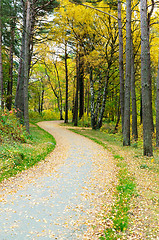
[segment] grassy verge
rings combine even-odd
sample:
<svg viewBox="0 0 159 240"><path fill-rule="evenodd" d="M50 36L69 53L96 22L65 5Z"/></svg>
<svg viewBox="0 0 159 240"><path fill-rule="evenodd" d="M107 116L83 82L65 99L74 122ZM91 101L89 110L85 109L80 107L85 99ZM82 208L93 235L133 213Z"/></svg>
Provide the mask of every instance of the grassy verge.
<svg viewBox="0 0 159 240"><path fill-rule="evenodd" d="M114 195L115 199L116 199L114 205L112 206L112 210L110 214L109 218L111 221L111 225L107 226L103 234L104 235L99 238L102 240L121 239L122 237L122 233L125 233L128 227L129 221L130 202L136 191L136 185L133 178L128 170L127 165L124 160L124 158L119 155L114 155L114 159L116 160L116 164L118 168L118 184L116 187L116 191Z"/></svg>
<svg viewBox="0 0 159 240"><path fill-rule="evenodd" d="M156 239L159 233L157 229L158 220L157 219L159 212L158 203L159 205L159 192L158 186L159 180L158 176L159 168L159 155L158 148L154 150L154 158L143 157L142 150L142 143L134 144L129 147L123 147L122 143L122 139L120 134L108 134L103 132L82 128L84 129L69 129L88 138L92 140L101 145L113 153L114 157L114 161L117 167L118 171L117 175L118 179L118 183L114 196L115 200L111 212L110 216L105 216L111 220L105 227L105 231L101 237L100 240L113 239L128 239L128 236L133 239Z"/></svg>
<svg viewBox="0 0 159 240"><path fill-rule="evenodd" d="M54 148L56 143L55 140L52 135L51 135L36 125L31 125L30 130L31 137L27 141L26 143L20 143L15 141L13 142L5 142L1 144L0 145L0 182L22 171L31 167L37 163L42 160L44 160L48 153L50 153Z"/></svg>

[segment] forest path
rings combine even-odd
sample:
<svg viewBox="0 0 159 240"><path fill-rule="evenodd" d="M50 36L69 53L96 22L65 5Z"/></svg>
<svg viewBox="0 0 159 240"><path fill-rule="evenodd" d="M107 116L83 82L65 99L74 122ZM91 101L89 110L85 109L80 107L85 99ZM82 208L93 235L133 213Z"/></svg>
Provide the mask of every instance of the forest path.
<svg viewBox="0 0 159 240"><path fill-rule="evenodd" d="M23 172L15 177L5 181L0 187L1 192L0 205L0 240L22 240L30 239L34 240L39 239L79 240L84 239L99 239L98 233L102 232L103 228L102 224L103 218L101 211L103 211L103 205L106 205L105 209L109 210L112 198L110 189L112 185L113 178L113 164L111 160L111 154L102 147L82 136L76 134L68 130L64 127L60 127L58 122L51 121L49 122L40 122L38 125L50 133L55 137L57 144L55 149L51 155L44 161L40 162L37 166ZM94 231L91 225L96 225L96 231Z"/></svg>

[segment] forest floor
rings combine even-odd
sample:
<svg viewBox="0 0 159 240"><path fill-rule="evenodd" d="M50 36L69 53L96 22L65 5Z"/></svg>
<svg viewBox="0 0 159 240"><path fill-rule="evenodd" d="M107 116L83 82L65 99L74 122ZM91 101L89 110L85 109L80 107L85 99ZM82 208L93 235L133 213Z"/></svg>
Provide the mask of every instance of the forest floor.
<svg viewBox="0 0 159 240"><path fill-rule="evenodd" d="M117 239L159 239L159 210L158 206L159 202L159 192L158 161L157 157L151 158L142 157L142 151L140 147L122 147L121 140L118 135L110 134L85 128L73 128L71 130L87 137L81 136L67 130L68 126L58 126L59 122L43 122L38 125L43 128L55 137L57 145L55 149L45 160L40 162L35 166L20 173L16 176L2 182L0 186L0 227L0 235L2 239L41 239L78 240Z"/></svg>

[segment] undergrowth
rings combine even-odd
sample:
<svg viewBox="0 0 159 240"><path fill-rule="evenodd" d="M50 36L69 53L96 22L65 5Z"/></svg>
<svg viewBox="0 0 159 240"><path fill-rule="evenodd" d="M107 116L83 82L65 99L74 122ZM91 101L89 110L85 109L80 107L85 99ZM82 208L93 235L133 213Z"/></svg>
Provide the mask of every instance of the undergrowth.
<svg viewBox="0 0 159 240"><path fill-rule="evenodd" d="M36 125L30 125L30 135L27 134L24 127L20 125L15 115L15 111L8 112L6 111L0 115L0 130L1 134L0 147L0 182L22 171L31 167L40 161L45 159L46 155L51 152L54 148L56 143L52 135L43 130Z"/></svg>

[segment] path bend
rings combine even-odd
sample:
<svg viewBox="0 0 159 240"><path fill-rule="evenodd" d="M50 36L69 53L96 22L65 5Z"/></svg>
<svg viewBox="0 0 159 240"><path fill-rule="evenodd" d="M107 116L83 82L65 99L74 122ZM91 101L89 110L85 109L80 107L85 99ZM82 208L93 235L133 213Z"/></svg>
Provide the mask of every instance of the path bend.
<svg viewBox="0 0 159 240"><path fill-rule="evenodd" d="M41 122L37 124L55 137L57 144L55 150L43 161L29 170L25 171L13 178L3 182L0 187L1 192L0 211L0 239L11 240L48 239L71 240L78 240L87 239L94 240L99 239L99 235L103 230L104 226L103 217L103 210L106 215L110 208L112 199L112 194L110 190L114 181L113 166L111 153L92 141L82 136L76 134L68 130L64 127L59 126L60 121L52 121L48 122Z"/></svg>

